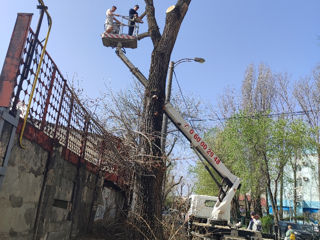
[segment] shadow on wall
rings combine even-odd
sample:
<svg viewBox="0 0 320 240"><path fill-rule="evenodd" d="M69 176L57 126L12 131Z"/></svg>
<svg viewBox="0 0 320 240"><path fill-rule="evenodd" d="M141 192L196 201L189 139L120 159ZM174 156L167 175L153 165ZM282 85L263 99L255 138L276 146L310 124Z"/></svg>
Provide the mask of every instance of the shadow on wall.
<svg viewBox="0 0 320 240"><path fill-rule="evenodd" d="M108 222L112 219L116 219L120 217L121 217L121 211L124 207L124 198L121 192L105 187L104 187L100 196L94 220L95 222L101 220Z"/></svg>

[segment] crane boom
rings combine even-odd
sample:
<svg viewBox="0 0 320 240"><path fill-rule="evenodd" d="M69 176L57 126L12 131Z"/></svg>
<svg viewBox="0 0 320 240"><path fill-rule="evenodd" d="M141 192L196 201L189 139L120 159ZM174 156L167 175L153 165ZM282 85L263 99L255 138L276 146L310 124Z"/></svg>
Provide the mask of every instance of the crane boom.
<svg viewBox="0 0 320 240"><path fill-rule="evenodd" d="M174 124L183 134L189 141L194 149L196 149L201 155L215 170L221 178L227 179L226 182L230 187L236 182L238 178L230 172L228 168L224 165L218 157L205 141L199 136L189 123L185 121L178 111L177 112L170 102L167 102L164 106L164 110L167 115Z"/></svg>
<svg viewBox="0 0 320 240"><path fill-rule="evenodd" d="M192 148L204 158L207 162L217 173L223 180L223 182L227 185L224 190L224 186L219 186L220 188L218 200L213 210L211 220L219 220L230 221L230 216L231 202L240 184L240 180L237 176L233 175L230 171L222 162L214 152L209 146L196 132L189 123L185 121L178 111L177 112L170 102L166 102L164 106L164 111L173 123L188 140L191 144Z"/></svg>

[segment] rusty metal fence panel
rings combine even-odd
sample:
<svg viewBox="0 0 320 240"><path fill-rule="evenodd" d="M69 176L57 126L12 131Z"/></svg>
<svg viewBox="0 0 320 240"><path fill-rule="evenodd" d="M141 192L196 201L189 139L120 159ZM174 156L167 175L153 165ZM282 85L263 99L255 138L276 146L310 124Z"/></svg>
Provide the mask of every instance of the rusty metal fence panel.
<svg viewBox="0 0 320 240"><path fill-rule="evenodd" d="M49 54L46 52L44 57L34 95L31 105L28 120L34 126L42 131L51 138L57 139L58 142L82 158L98 166L100 165L103 156L101 147L105 130L88 112L82 105L67 83ZM30 29L23 53L17 79L12 98L12 109L19 108L23 113L28 103L38 64L43 46L38 40L28 73L25 79L22 78L22 72L28 56L28 50L34 38L34 32Z"/></svg>

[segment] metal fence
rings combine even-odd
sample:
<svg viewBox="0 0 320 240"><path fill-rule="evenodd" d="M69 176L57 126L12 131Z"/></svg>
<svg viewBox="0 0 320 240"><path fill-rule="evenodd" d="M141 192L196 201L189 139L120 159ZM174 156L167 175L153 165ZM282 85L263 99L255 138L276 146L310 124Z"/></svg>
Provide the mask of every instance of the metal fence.
<svg viewBox="0 0 320 240"><path fill-rule="evenodd" d="M100 151L103 139L106 133L104 129L91 115L80 102L77 97L69 86L56 65L48 53L46 51L43 61L31 105L28 120L35 127L42 131L51 138L56 139L60 144L84 159L94 164L99 166L102 162ZM12 109L20 109L23 113L29 100L33 82L43 46L38 39L35 46L34 54L29 53L34 39L34 32L30 29L21 59L18 75L12 98ZM27 66L30 59L30 66Z"/></svg>

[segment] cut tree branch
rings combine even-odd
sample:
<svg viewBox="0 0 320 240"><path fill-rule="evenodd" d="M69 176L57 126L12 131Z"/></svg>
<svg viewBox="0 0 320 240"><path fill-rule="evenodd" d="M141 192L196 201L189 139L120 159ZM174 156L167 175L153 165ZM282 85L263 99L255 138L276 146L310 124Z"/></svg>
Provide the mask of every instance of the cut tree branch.
<svg viewBox="0 0 320 240"><path fill-rule="evenodd" d="M146 37L149 37L150 36L149 32L144 32L146 33L139 34L137 37L138 40L140 40Z"/></svg>

